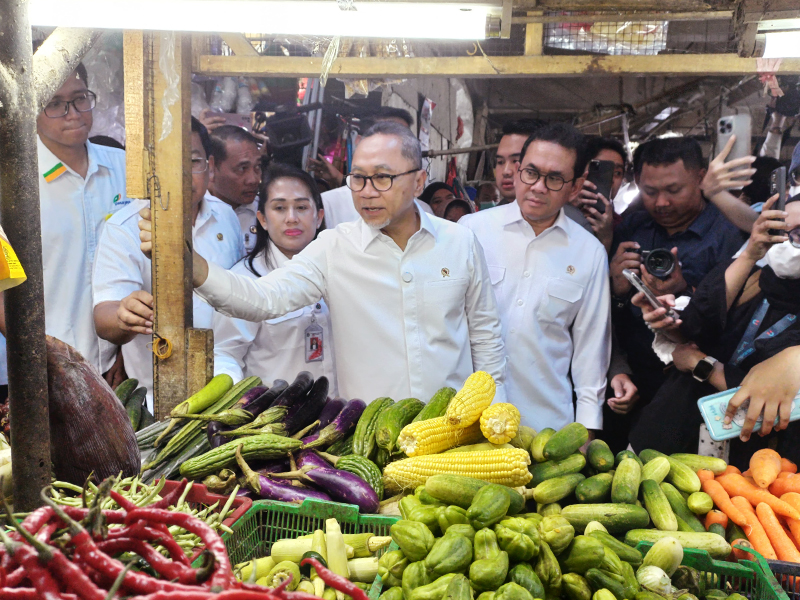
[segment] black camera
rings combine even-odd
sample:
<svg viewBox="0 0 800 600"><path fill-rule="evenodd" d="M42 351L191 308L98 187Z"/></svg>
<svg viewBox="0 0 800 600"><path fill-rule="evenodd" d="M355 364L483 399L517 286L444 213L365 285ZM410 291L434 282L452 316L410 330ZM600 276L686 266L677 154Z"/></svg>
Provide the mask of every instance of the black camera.
<svg viewBox="0 0 800 600"><path fill-rule="evenodd" d="M635 250L641 255L642 261L648 272L655 277L662 280L666 280L675 269L676 263L675 257L668 249L662 248L658 248L649 251L640 249Z"/></svg>

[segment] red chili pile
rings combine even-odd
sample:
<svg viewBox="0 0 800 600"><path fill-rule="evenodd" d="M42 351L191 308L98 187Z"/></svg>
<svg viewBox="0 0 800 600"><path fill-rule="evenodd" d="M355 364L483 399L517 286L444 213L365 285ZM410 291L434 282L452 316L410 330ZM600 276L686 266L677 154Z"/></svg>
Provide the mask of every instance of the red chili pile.
<svg viewBox="0 0 800 600"><path fill-rule="evenodd" d="M320 600L313 595L285 590L288 580L279 588L271 589L237 581L234 577L224 542L215 531L191 515L166 509L182 492L183 485L153 506L138 507L111 490L110 495L124 509L115 511L87 508L59 507L43 494L46 505L33 512L21 523L8 516L16 531L7 533L0 526L0 599L89 600L110 600L116 597L144 600ZM195 570L168 530L173 524L197 535L205 546L205 560L202 567ZM347 580L332 573L313 560L309 559L326 584L358 600L369 600L365 593ZM133 554L144 560L155 575L131 569L133 562L127 565L113 556ZM154 546L166 548L169 558L158 552ZM109 529L106 525L120 525Z"/></svg>

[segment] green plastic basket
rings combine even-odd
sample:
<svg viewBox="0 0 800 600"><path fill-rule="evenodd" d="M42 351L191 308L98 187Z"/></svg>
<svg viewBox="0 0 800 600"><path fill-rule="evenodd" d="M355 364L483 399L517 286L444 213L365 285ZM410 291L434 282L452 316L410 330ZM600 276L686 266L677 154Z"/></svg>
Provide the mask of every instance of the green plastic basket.
<svg viewBox="0 0 800 600"><path fill-rule="evenodd" d="M683 565L696 569L702 574L706 575L706 586L719 589L729 594L738 593L752 600L790 600L773 575L764 559L754 551L746 549L756 557L756 561L742 560L738 562L731 562L712 559L710 555L704 550L690 549L684 549ZM644 556L653 544L649 542L641 542L636 547Z"/></svg>
<svg viewBox="0 0 800 600"><path fill-rule="evenodd" d="M381 515L359 514L358 506L332 502L306 499L301 505L275 501L256 501L248 511L231 528L233 532L223 536L232 565L270 555L272 543L283 538L295 538L301 535L311 534L318 529L324 529L325 519L335 518L339 522L342 532L347 534L370 532L380 536L388 536L391 525L397 521L398 517Z"/></svg>

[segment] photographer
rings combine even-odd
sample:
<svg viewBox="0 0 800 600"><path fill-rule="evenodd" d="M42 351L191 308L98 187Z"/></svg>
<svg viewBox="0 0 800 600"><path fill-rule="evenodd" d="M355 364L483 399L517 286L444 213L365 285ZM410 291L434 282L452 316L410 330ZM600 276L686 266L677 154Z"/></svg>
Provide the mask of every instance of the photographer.
<svg viewBox="0 0 800 600"><path fill-rule="evenodd" d="M678 344L672 352L673 369L631 432L631 443L635 449L654 448L667 453L696 450L701 416L695 405L699 398L740 385L750 369L788 348L800 344L800 250L800 197L786 204L786 213L772 209L778 196L774 196L766 204L754 226L748 245L737 259L718 265L701 283L691 301L677 319L666 317L664 308L654 309L640 293L632 301L642 309L645 323ZM767 444L767 439L756 439L745 449L738 443L732 443L730 463L739 465L747 463L754 450ZM796 461L800 452L800 440L797 435L780 435L777 440L780 454ZM764 415L766 424L761 437L769 434L776 417L777 406L768 406ZM787 429L789 407L784 402L780 411L782 420L775 430ZM674 305L674 296L661 296L661 303ZM762 268L755 266L765 257L767 265ZM746 442L750 433L742 433L741 439Z"/></svg>
<svg viewBox="0 0 800 600"><path fill-rule="evenodd" d="M706 173L705 164L699 144L691 138L669 138L650 141L640 147L635 165L635 175L644 210L626 211L622 223L616 230L610 270L613 296L612 305L614 326L622 349L628 357L633 373L632 379L639 390L641 399L637 407L627 415L616 415L606 406L605 413L609 426L603 435L617 446L627 443L627 432L643 406L647 404L664 381L663 366L651 348L653 336L641 319L641 311L631 304L632 286L622 273L625 268L637 273L655 294L689 295L711 269L721 262L729 259L741 247L745 237L716 207L705 200L700 185Z"/></svg>

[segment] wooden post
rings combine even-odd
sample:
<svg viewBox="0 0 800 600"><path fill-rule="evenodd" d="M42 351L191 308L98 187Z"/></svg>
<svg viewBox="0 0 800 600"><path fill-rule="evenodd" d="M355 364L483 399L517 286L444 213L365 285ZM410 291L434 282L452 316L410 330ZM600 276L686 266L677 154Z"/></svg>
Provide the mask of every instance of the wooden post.
<svg viewBox="0 0 800 600"><path fill-rule="evenodd" d="M150 123L148 118L149 108L149 95L145 89L145 34L141 31L124 31L123 38L124 91L126 138L126 181L127 195L132 198L149 198L147 190L147 177L149 169L146 146Z"/></svg>
<svg viewBox="0 0 800 600"><path fill-rule="evenodd" d="M177 404L187 398L187 331L192 325L192 270L190 130L191 36L185 33L155 33L153 58L154 85L155 172L159 186L151 185L151 207L153 218L152 276L155 316L154 332L172 342L172 354L167 358L155 360L154 389L156 419L164 418ZM168 43L174 46L172 66L164 71L160 58ZM178 92L177 100L165 107L165 93ZM166 109L171 116L171 122L163 120ZM178 76L177 85L172 81Z"/></svg>
<svg viewBox="0 0 800 600"><path fill-rule="evenodd" d="M526 23L525 45L524 54L527 56L541 56L543 52L544 32L544 25L541 23ZM543 14L543 11L528 11L527 16L539 16Z"/></svg>

